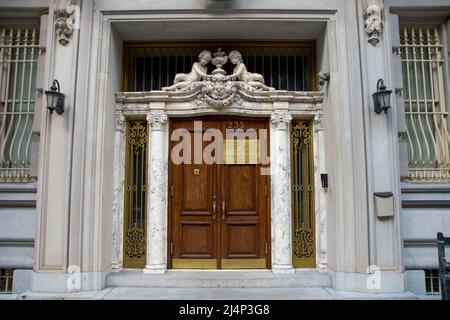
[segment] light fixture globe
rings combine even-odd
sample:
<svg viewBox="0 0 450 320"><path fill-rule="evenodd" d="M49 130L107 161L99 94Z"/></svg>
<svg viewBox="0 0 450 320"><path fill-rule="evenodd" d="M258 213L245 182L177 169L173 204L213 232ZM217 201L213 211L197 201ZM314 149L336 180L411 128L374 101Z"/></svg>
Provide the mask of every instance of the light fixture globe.
<svg viewBox="0 0 450 320"><path fill-rule="evenodd" d="M383 79L379 79L377 83L377 92L373 93L374 107L376 113L379 114L384 111L387 114L387 110L391 108L391 98L392 90L387 90L386 85L385 87Z"/></svg>
<svg viewBox="0 0 450 320"><path fill-rule="evenodd" d="M49 91L45 91L45 93L47 100L47 108L50 112L50 114L53 114L54 110L57 114L62 114L64 111L64 99L65 95L60 92L60 87L59 82L55 79L52 84Z"/></svg>

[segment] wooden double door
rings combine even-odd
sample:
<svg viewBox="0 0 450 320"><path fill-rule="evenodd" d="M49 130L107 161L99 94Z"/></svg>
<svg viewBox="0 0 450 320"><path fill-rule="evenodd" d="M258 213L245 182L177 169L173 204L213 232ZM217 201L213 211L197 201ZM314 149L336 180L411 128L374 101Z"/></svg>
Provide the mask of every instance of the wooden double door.
<svg viewBox="0 0 450 320"><path fill-rule="evenodd" d="M270 268L270 235L269 214L270 202L268 164L264 164L263 153L268 153L269 145L268 120L249 118L217 118L172 119L170 125L169 214L169 267L177 269L259 269ZM219 133L223 136L223 140L216 138ZM235 135L231 140L230 133Z"/></svg>

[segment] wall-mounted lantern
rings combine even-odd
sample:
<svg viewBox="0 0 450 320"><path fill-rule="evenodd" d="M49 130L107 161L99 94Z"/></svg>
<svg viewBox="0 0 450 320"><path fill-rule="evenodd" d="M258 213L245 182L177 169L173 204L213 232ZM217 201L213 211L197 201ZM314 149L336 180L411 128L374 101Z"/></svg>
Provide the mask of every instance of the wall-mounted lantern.
<svg viewBox="0 0 450 320"><path fill-rule="evenodd" d="M59 82L55 79L52 84L49 91L45 91L45 92L47 99L47 109L49 109L51 115L54 111L58 114L62 114L64 111L64 100L65 96L60 91L60 87Z"/></svg>
<svg viewBox="0 0 450 320"><path fill-rule="evenodd" d="M378 91L373 94L374 106L375 112L378 114L382 112L383 111L387 114L387 110L391 108L390 101L391 103L391 98L392 90L385 90L387 89L384 83L383 79L379 79L377 85L377 90Z"/></svg>
<svg viewBox="0 0 450 320"><path fill-rule="evenodd" d="M322 188L326 190L328 190L328 174L322 174L320 175L321 179Z"/></svg>

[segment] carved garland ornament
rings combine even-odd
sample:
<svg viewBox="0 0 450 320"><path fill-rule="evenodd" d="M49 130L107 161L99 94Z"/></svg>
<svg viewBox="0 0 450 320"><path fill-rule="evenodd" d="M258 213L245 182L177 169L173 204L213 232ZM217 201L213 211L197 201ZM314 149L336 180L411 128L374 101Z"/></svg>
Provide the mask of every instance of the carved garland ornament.
<svg viewBox="0 0 450 320"><path fill-rule="evenodd" d="M374 46L376 46L380 41L380 36L383 30L382 13L381 15L382 10L381 6L375 4L371 4L364 12L365 26L365 30L369 37L368 42Z"/></svg>
<svg viewBox="0 0 450 320"><path fill-rule="evenodd" d="M75 27L75 19L79 19L80 11L79 7L72 4L72 0L59 0L56 5L54 12L55 18L55 30L57 35L57 39L60 44L64 46L67 45Z"/></svg>

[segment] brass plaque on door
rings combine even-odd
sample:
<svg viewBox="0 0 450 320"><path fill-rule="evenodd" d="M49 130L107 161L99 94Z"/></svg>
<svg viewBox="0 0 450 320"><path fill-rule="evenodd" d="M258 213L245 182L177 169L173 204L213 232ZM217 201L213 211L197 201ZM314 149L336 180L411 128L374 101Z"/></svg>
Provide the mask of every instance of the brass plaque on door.
<svg viewBox="0 0 450 320"><path fill-rule="evenodd" d="M260 163L260 143L259 139L228 139L224 141L224 164L231 165L250 165L255 164L255 165Z"/></svg>

